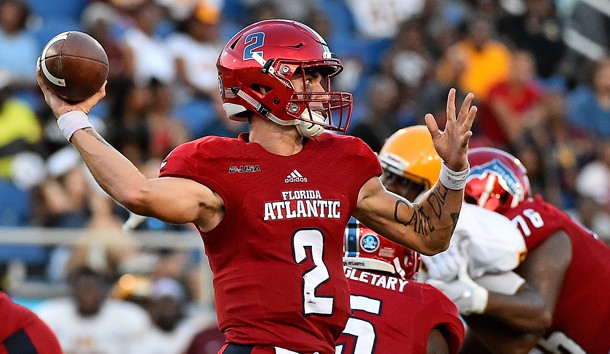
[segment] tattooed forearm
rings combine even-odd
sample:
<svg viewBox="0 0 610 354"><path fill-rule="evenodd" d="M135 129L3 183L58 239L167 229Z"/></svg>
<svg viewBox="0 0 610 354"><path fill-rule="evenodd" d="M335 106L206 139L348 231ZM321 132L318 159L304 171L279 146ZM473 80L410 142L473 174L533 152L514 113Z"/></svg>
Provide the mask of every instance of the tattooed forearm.
<svg viewBox="0 0 610 354"><path fill-rule="evenodd" d="M402 225L410 227L416 233L422 236L429 236L440 230L444 230L443 233L450 230L450 236L455 231L459 216L459 211L451 209L456 208L455 202L460 199L455 200L456 195L450 195L450 190L443 185L439 183L418 203L412 204L403 198L396 200L394 211L394 220ZM452 199L454 202L449 203Z"/></svg>
<svg viewBox="0 0 610 354"><path fill-rule="evenodd" d="M456 228L458 222L459 216L461 214L457 213L451 213L451 218L453 223L451 231L451 234L453 234Z"/></svg>
<svg viewBox="0 0 610 354"><path fill-rule="evenodd" d="M409 205L404 201L400 199L396 201L394 215L395 220L400 223L406 226L412 226L414 231L424 236L426 236L433 232L435 228L430 221L430 216L426 214L421 206L414 210L412 214L410 219L406 221L401 220L398 216L398 209L400 204Z"/></svg>
<svg viewBox="0 0 610 354"><path fill-rule="evenodd" d="M431 206L433 212L436 218L440 219L442 215L443 209L448 193L448 189L443 185L439 183L437 188L432 189L430 194L427 199L427 203Z"/></svg>
<svg viewBox="0 0 610 354"><path fill-rule="evenodd" d="M394 214L394 219L398 222L404 225L407 225L407 222L400 220L398 216L398 209L400 204L404 204L406 206L410 205L403 200L399 198L399 199L396 200Z"/></svg>
<svg viewBox="0 0 610 354"><path fill-rule="evenodd" d="M92 128L85 128L84 131L95 138L99 141L103 143L105 145L111 147L111 145L107 142Z"/></svg>
<svg viewBox="0 0 610 354"><path fill-rule="evenodd" d="M421 206L416 209L416 210L413 214L412 219L411 217L410 223L416 233L426 236L433 232L435 228L434 227L430 220L430 216L426 214Z"/></svg>

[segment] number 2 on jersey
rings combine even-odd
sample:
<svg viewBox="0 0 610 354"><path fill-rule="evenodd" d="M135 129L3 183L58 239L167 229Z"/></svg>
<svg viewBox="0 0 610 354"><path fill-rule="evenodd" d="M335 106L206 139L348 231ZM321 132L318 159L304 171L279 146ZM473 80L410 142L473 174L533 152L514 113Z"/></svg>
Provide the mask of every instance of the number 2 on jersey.
<svg viewBox="0 0 610 354"><path fill-rule="evenodd" d="M306 250L311 248L311 256L314 267L303 274L303 309L305 315L328 315L332 314L334 300L332 297L316 296L316 290L319 286L330 278L328 270L323 260L324 242L324 238L322 234L319 230L311 229L301 229L294 234L293 239L293 255L296 263L300 264L306 260L308 256Z"/></svg>

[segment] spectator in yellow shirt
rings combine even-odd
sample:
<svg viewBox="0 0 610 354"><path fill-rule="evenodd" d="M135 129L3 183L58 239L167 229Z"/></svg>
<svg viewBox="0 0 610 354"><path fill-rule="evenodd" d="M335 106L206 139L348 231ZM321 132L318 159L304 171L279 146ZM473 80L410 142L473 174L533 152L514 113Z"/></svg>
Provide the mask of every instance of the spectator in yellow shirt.
<svg viewBox="0 0 610 354"><path fill-rule="evenodd" d="M42 138L42 129L34 111L24 102L10 96L11 90L6 82L4 87L0 87L0 178L5 179L11 179L12 173L12 163L15 156L19 153L27 150Z"/></svg>
<svg viewBox="0 0 610 354"><path fill-rule="evenodd" d="M460 89L466 92L473 92L479 101L486 98L490 88L497 83L506 79L508 75L511 55L507 46L493 38L493 26L488 22L482 19L472 20L468 27L468 32L465 38L448 49L451 50L458 50L457 54L462 56L464 60L465 68L459 80Z"/></svg>

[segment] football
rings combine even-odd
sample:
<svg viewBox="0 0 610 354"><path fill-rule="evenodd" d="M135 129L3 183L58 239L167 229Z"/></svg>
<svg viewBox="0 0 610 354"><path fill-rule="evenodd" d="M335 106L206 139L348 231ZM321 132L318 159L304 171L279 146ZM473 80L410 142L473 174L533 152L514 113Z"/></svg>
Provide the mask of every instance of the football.
<svg viewBox="0 0 610 354"><path fill-rule="evenodd" d="M109 69L109 64L107 55L100 43L88 34L77 31L68 31L59 34L52 38L45 46L41 54L38 64L46 85L58 96L68 101L73 102L81 101L89 97L99 90L107 78Z"/></svg>

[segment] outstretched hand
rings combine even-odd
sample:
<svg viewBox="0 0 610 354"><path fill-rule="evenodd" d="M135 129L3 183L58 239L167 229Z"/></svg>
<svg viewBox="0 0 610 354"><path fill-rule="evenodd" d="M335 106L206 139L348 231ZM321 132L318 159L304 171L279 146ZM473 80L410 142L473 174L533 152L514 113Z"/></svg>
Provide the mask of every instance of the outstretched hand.
<svg viewBox="0 0 610 354"><path fill-rule="evenodd" d="M38 84L42 91L46 102L52 110L54 114L58 119L61 115L70 111L74 111L78 110L88 114L90 111L106 94L105 89L106 81L98 91L90 97L82 101L74 103L66 101L58 96L49 89L43 80L39 65L37 63L36 68L36 75Z"/></svg>
<svg viewBox="0 0 610 354"><path fill-rule="evenodd" d="M468 164L467 156L469 139L472 135L471 128L475 118L477 110L477 106L471 106L474 96L471 92L466 96L459 111L456 116L456 106L455 101L456 91L453 87L449 92L447 102L447 120L445 130L441 132L438 127L435 117L431 114L426 114L425 119L426 125L431 135L436 150L438 154L449 168L454 171L461 171L467 168Z"/></svg>

